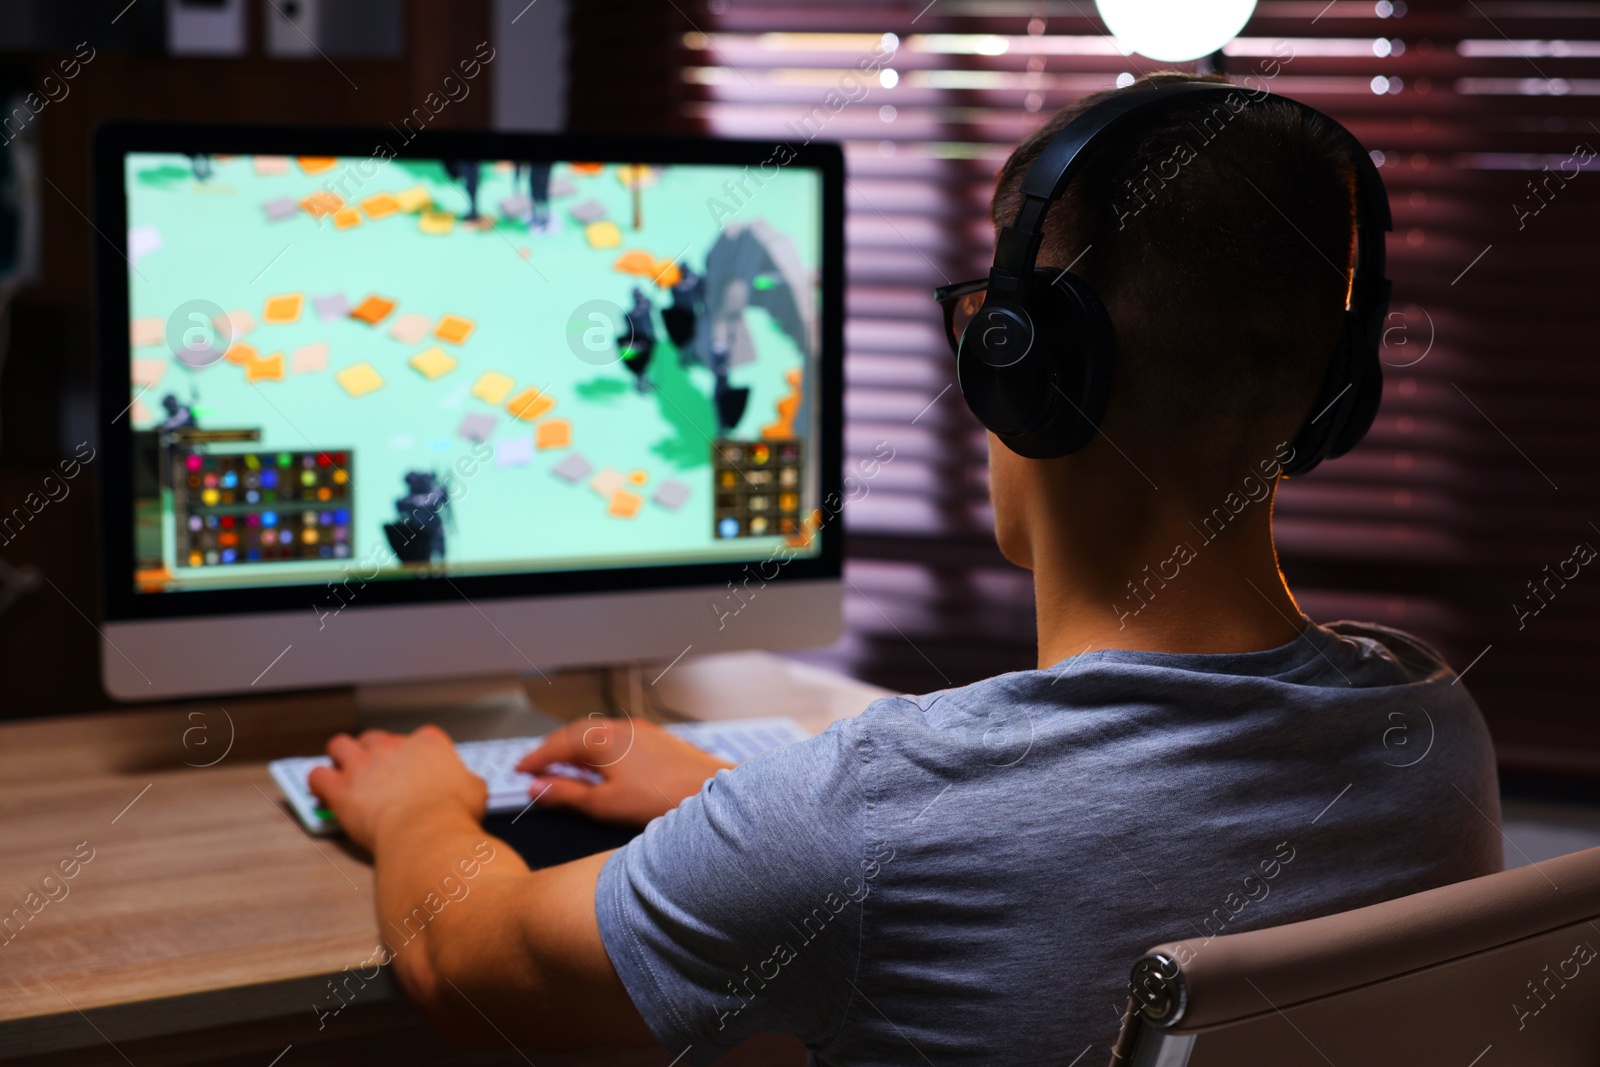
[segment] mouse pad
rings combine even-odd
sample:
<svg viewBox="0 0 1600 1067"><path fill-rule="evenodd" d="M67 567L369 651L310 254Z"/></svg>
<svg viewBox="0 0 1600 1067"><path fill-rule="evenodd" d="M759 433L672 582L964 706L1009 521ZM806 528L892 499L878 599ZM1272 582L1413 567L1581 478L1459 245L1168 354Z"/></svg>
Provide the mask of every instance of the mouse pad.
<svg viewBox="0 0 1600 1067"><path fill-rule="evenodd" d="M639 828L603 823L574 812L530 809L522 813L503 813L487 815L483 821L483 829L505 841L534 869L553 866L619 847L643 831Z"/></svg>

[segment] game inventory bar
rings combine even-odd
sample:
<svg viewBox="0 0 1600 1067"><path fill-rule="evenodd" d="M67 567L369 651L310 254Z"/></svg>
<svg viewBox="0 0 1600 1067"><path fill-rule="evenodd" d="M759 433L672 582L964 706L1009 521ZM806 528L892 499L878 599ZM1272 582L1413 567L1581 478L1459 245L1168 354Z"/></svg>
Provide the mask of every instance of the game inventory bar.
<svg viewBox="0 0 1600 1067"><path fill-rule="evenodd" d="M354 493L349 474L350 450L339 451L206 453L179 451L173 456L172 487L177 539L176 564L189 567L344 558L349 556Z"/></svg>
<svg viewBox="0 0 1600 1067"><path fill-rule="evenodd" d="M801 444L797 441L749 441L721 439L714 444L714 474L715 484L714 533L720 539L778 535L794 537L801 534Z"/></svg>

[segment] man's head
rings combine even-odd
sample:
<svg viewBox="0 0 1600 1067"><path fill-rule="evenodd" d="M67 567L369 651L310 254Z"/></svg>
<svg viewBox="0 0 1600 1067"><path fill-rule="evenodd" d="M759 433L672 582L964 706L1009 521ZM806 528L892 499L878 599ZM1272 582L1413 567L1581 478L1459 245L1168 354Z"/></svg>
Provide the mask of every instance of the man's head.
<svg viewBox="0 0 1600 1067"><path fill-rule="evenodd" d="M1354 254L1355 173L1348 143L1332 124L1241 87L1237 94L1207 94L1097 143L1063 195L1049 210L1038 264L1071 269L1091 285L1105 303L1115 334L1116 366L1102 437L1118 451L1130 488L1165 480L1182 499L1205 501L1274 458L1307 419L1341 330ZM1016 148L999 173L991 213L997 226L1012 222L1020 205L1020 182L1051 138L1088 107L1117 94L1165 82L1227 79L1158 73L1125 89L1097 93L1058 113ZM1008 498L1040 495L1013 482L1069 477L1076 457L1044 462L1020 460L991 440L997 514L1005 549Z"/></svg>

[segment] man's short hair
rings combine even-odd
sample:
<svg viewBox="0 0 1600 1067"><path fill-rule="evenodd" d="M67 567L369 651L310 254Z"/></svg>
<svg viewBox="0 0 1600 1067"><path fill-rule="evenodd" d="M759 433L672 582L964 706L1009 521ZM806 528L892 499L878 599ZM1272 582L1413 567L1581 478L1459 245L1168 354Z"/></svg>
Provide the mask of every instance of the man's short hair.
<svg viewBox="0 0 1600 1067"><path fill-rule="evenodd" d="M1106 305L1116 333L1117 361L1107 419L1125 438L1118 447L1149 456L1176 451L1224 479L1275 454L1277 443L1291 439L1308 417L1339 335L1354 256L1355 172L1349 144L1331 123L1241 86L1235 94L1212 94L1178 104L1153 123L1141 122L1098 143L1048 215L1039 265L1071 268L1094 287ZM1020 205L1020 182L1050 139L1089 106L1133 89L1176 81L1227 79L1160 72L1120 89L1097 93L1059 112L1015 149L999 173L991 214L998 225L1011 224Z"/></svg>

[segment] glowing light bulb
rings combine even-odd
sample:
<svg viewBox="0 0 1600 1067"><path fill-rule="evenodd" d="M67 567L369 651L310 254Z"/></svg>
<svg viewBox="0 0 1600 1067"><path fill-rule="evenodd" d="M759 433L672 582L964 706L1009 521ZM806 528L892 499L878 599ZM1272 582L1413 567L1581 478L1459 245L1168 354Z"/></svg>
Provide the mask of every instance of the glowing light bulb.
<svg viewBox="0 0 1600 1067"><path fill-rule="evenodd" d="M1095 0L1102 18L1122 49L1165 62L1187 62L1215 53L1239 33L1255 9L1256 0Z"/></svg>

